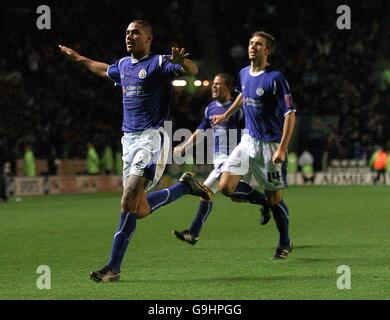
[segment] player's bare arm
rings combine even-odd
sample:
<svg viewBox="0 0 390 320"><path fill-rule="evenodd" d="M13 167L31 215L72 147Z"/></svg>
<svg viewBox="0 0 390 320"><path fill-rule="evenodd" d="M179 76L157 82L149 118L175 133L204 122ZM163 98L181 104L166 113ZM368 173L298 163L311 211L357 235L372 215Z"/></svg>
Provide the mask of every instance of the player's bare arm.
<svg viewBox="0 0 390 320"><path fill-rule="evenodd" d="M190 60L186 58L189 56L189 53L185 53L185 49L183 48L179 49L181 48L172 47L171 54L172 55L165 55L164 57L174 64L180 64L183 68L187 76L188 75L195 75L199 72L197 66Z"/></svg>
<svg viewBox="0 0 390 320"><path fill-rule="evenodd" d="M290 112L285 116L282 136L281 141L277 150L274 154L272 159L273 163L280 163L284 161L285 161L286 157L287 149L291 139L292 134L294 129L296 118L295 112Z"/></svg>
<svg viewBox="0 0 390 320"><path fill-rule="evenodd" d="M196 141L196 137L198 136L199 132L199 130L196 130L190 137L188 140L179 145L174 148L174 153L177 155L183 155L186 150L189 149L190 146L192 146L194 141Z"/></svg>
<svg viewBox="0 0 390 320"><path fill-rule="evenodd" d="M234 113L237 110L242 106L243 102L243 98L242 94L239 94L233 103L230 107L224 114L220 115L213 116L212 123L215 125L228 120Z"/></svg>
<svg viewBox="0 0 390 320"><path fill-rule="evenodd" d="M81 55L76 51L72 49L62 45L59 45L59 49L60 49L62 54L76 62L77 62L83 65L96 75L102 77L108 77L106 72L109 65L105 63L92 60L86 57Z"/></svg>

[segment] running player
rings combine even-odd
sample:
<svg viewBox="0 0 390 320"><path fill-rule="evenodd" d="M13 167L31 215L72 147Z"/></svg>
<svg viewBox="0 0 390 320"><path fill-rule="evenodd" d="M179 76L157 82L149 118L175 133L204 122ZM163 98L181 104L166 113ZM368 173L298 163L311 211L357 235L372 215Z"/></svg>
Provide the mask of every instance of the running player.
<svg viewBox="0 0 390 320"><path fill-rule="evenodd" d="M225 195L230 196L235 193L247 192L240 187L240 178L250 170L257 181L265 187L265 193L280 235L278 244L273 259L286 259L293 248L292 243L289 237L289 210L282 198L281 190L287 187L286 175L286 164L287 150L295 125L295 108L293 107L290 89L287 81L281 73L270 68L270 59L275 49L275 40L273 36L263 31L256 31L249 40L248 53L250 64L239 72L237 89L240 93L230 108L222 115L215 115L212 123L217 124L228 120L242 105L245 118L245 130L240 143L231 154L221 169L222 175L220 180L219 187Z"/></svg>
<svg viewBox="0 0 390 320"><path fill-rule="evenodd" d="M214 168L203 183L209 190L211 196L218 191L218 185L222 166L230 154L240 141L242 125L242 110L238 110L232 115L228 121L215 125L211 121L213 116L223 114L232 104L232 93L234 85L234 78L228 74L221 73L216 75L213 80L211 93L213 99L205 109L204 118L196 130L188 140L174 149L174 153L182 155L190 146L193 146L199 136L203 135L205 130L212 129L213 137L213 160ZM195 216L189 228L182 231L173 230L173 233L177 238L195 246L199 238L201 230L212 209L213 204L212 199L208 201L201 199ZM269 210L264 195L256 197L257 191L253 190L254 195L251 195L251 202L262 205L262 224L268 223L270 217ZM240 183L245 185L251 188L243 179ZM245 200L242 196L240 200ZM234 201L234 196L232 195Z"/></svg>
<svg viewBox="0 0 390 320"><path fill-rule="evenodd" d="M135 231L137 219L144 218L160 207L177 199L186 194L193 194L209 199L206 188L194 179L192 174L187 172L181 177L180 182L166 189L147 194L147 192L157 184L163 173L169 148L169 138L162 128L164 121L168 119L172 94L171 79L183 75L194 75L198 72L196 65L188 59L184 49L172 48L172 54L168 56L149 54L153 37L152 27L148 22L141 20L136 20L130 23L126 31L125 42L129 55L120 59L112 65L92 60L81 55L71 49L61 45L59 47L63 54L87 68L95 74L99 76L112 79L118 85L122 87L123 97L123 123L122 130L124 134L122 138L123 156L123 191L119 226L114 236L110 261L101 270L90 272L90 278L98 282L107 282L118 281L120 277L120 268L129 242Z"/></svg>

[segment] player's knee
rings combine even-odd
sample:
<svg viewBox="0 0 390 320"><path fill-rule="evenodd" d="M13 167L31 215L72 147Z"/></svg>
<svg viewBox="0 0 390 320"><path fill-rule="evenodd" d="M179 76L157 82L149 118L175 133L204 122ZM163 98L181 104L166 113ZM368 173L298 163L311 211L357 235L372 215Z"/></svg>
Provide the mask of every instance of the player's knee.
<svg viewBox="0 0 390 320"><path fill-rule="evenodd" d="M135 188L131 186L129 186L124 190L121 201L121 206L122 212L130 212L133 205L133 202L135 202L137 193Z"/></svg>
<svg viewBox="0 0 390 320"><path fill-rule="evenodd" d="M272 207L278 204L280 202L278 201L274 198L269 198L268 201L269 206Z"/></svg>
<svg viewBox="0 0 390 320"><path fill-rule="evenodd" d="M129 202L127 200L124 196L122 196L121 203L121 211L124 212L129 212L131 211L130 208Z"/></svg>
<svg viewBox="0 0 390 320"><path fill-rule="evenodd" d="M147 202L141 201L138 204L137 211L136 213L137 219L141 219L147 217L150 213L151 215L151 210L149 204L148 206Z"/></svg>
<svg viewBox="0 0 390 320"><path fill-rule="evenodd" d="M281 196L281 192L271 192L267 193L267 201L270 207L277 205L280 202L282 198Z"/></svg>
<svg viewBox="0 0 390 320"><path fill-rule="evenodd" d="M234 193L235 189L234 185L226 184L221 186L221 191L224 195L229 197Z"/></svg>
<svg viewBox="0 0 390 320"><path fill-rule="evenodd" d="M223 172L219 182L218 189L218 191L224 194L225 196L230 197L235 191L239 183L241 177L239 176L231 176L229 173Z"/></svg>

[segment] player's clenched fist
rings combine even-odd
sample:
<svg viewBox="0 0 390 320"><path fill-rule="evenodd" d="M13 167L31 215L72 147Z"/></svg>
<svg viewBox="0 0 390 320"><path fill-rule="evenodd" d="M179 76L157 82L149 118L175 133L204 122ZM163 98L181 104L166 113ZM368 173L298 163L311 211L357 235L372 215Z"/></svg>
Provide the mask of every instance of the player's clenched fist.
<svg viewBox="0 0 390 320"><path fill-rule="evenodd" d="M220 115L216 115L212 117L212 123L215 125L220 124L222 122L226 121L226 118L224 114Z"/></svg>
<svg viewBox="0 0 390 320"><path fill-rule="evenodd" d="M173 151L176 156L183 156L185 153L185 147L183 146L176 146Z"/></svg>

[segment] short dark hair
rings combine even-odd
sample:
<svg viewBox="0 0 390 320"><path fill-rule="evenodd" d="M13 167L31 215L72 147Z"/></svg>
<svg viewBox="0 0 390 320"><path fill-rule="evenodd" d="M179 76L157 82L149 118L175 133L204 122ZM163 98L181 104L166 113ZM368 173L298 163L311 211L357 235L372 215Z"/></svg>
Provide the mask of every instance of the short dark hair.
<svg viewBox="0 0 390 320"><path fill-rule="evenodd" d="M266 39L266 43L267 47L269 50L268 60L270 60L271 57L275 51L276 47L276 44L275 37L268 33L264 31L255 31L252 35L252 37L264 37L262 38Z"/></svg>
<svg viewBox="0 0 390 320"><path fill-rule="evenodd" d="M225 84L227 87L230 93L232 93L234 88L234 84L235 80L234 79L230 74L225 73L221 73L216 75L216 77L222 77L220 78L224 79Z"/></svg>
<svg viewBox="0 0 390 320"><path fill-rule="evenodd" d="M152 36L153 36L153 30L152 25L148 22L144 20L138 19L131 22L132 23L136 23L142 26L143 29Z"/></svg>

